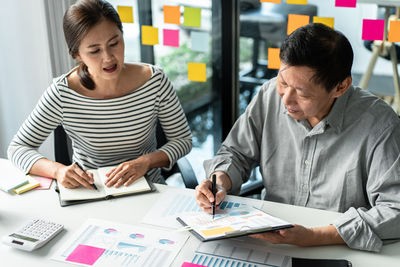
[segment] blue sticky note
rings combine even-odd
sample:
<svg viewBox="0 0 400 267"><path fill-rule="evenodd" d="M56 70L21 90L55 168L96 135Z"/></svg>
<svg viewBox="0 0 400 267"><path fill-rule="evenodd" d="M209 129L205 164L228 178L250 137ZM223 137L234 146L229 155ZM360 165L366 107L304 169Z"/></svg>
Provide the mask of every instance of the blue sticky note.
<svg viewBox="0 0 400 267"><path fill-rule="evenodd" d="M193 51L204 52L208 52L209 46L209 36L208 32L193 31L192 30L190 35L191 37L191 48Z"/></svg>

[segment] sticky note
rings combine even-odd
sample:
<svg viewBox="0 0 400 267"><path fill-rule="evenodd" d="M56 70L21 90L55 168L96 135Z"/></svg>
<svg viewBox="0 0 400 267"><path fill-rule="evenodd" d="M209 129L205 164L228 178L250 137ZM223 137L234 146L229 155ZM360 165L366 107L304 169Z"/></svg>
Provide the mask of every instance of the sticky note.
<svg viewBox="0 0 400 267"><path fill-rule="evenodd" d="M133 23L133 8L130 6L117 6L117 11L120 17L121 21L121 22L126 23Z"/></svg>
<svg viewBox="0 0 400 267"><path fill-rule="evenodd" d="M389 24L388 41L391 42L400 42L400 21L390 21Z"/></svg>
<svg viewBox="0 0 400 267"><path fill-rule="evenodd" d="M142 44L145 45L154 45L159 43L158 36L158 28L154 28L156 27L142 25L141 30L142 28Z"/></svg>
<svg viewBox="0 0 400 267"><path fill-rule="evenodd" d="M305 5L307 4L307 0L287 0L286 3L289 4L296 4Z"/></svg>
<svg viewBox="0 0 400 267"><path fill-rule="evenodd" d="M38 181L30 177L29 178L29 182L26 184L22 186L15 189L14 188L14 192L18 194L22 194L23 193L39 186L41 184Z"/></svg>
<svg viewBox="0 0 400 267"><path fill-rule="evenodd" d="M281 0L260 0L260 2L266 2L280 4L281 2Z"/></svg>
<svg viewBox="0 0 400 267"><path fill-rule="evenodd" d="M332 17L322 17L314 16L313 19L313 23L321 23L326 25L327 26L332 28L333 30L334 28L334 18Z"/></svg>
<svg viewBox="0 0 400 267"><path fill-rule="evenodd" d="M181 18L180 7L178 6L172 6L164 5L163 9L164 17L164 23L175 24L180 25L180 16Z"/></svg>
<svg viewBox="0 0 400 267"><path fill-rule="evenodd" d="M163 29L163 44L166 46L179 47L179 30L165 29Z"/></svg>
<svg viewBox="0 0 400 267"><path fill-rule="evenodd" d="M335 7L344 7L355 8L356 6L357 0L335 0Z"/></svg>
<svg viewBox="0 0 400 267"><path fill-rule="evenodd" d="M104 253L105 249L84 245L78 245L66 259L66 261L83 264L89 265L93 265L98 259Z"/></svg>
<svg viewBox="0 0 400 267"><path fill-rule="evenodd" d="M200 265L193 263L185 262L180 266L183 267L208 267L204 265Z"/></svg>
<svg viewBox="0 0 400 267"><path fill-rule="evenodd" d="M374 40L383 40L384 30L384 21L383 19L379 20L375 20L365 19L363 21L362 36L362 40L369 40L373 41Z"/></svg>
<svg viewBox="0 0 400 267"><path fill-rule="evenodd" d="M299 28L308 24L310 19L309 16L305 15L288 14L288 19L287 34L289 35L294 31Z"/></svg>
<svg viewBox="0 0 400 267"><path fill-rule="evenodd" d="M191 48L193 51L202 52L208 52L209 46L209 34L206 32L195 31L191 31L190 35L191 41Z"/></svg>
<svg viewBox="0 0 400 267"><path fill-rule="evenodd" d="M202 234L206 236L213 236L223 234L227 232L235 231L236 230L229 226L225 226L227 227L223 227L211 229L201 230Z"/></svg>
<svg viewBox="0 0 400 267"><path fill-rule="evenodd" d="M53 181L53 179L39 176L30 175L31 177L40 183L41 184L37 187L33 189L37 190L46 190L50 188Z"/></svg>
<svg viewBox="0 0 400 267"><path fill-rule="evenodd" d="M279 55L280 51L280 49L278 48L268 48L268 68L271 69L279 69L281 64Z"/></svg>
<svg viewBox="0 0 400 267"><path fill-rule="evenodd" d="M189 62L188 65L188 78L190 81L205 82L206 80L206 64L204 63L197 63Z"/></svg>
<svg viewBox="0 0 400 267"><path fill-rule="evenodd" d="M201 27L201 8L197 8L185 7L184 10L184 26L191 27Z"/></svg>

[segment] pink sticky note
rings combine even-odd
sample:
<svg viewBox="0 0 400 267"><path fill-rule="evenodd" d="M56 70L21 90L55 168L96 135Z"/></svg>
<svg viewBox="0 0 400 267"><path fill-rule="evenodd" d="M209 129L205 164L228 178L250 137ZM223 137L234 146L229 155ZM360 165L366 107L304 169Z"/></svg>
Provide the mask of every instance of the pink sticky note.
<svg viewBox="0 0 400 267"><path fill-rule="evenodd" d="M338 7L346 7L355 8L356 6L357 0L336 0L335 2L335 6Z"/></svg>
<svg viewBox="0 0 400 267"><path fill-rule="evenodd" d="M185 262L180 266L183 267L207 267L203 265L194 264L194 263Z"/></svg>
<svg viewBox="0 0 400 267"><path fill-rule="evenodd" d="M384 32L384 20L376 20L364 19L363 21L362 36L362 40L369 40L373 41L374 40L383 40Z"/></svg>
<svg viewBox="0 0 400 267"><path fill-rule="evenodd" d="M66 261L89 265L93 265L103 253L105 249L89 246L83 245L78 245L71 254L67 257Z"/></svg>
<svg viewBox="0 0 400 267"><path fill-rule="evenodd" d="M163 44L166 46L179 47L179 30L163 29Z"/></svg>
<svg viewBox="0 0 400 267"><path fill-rule="evenodd" d="M49 189L52 183L53 179L39 176L32 176L31 174L32 178L33 178L40 183L40 185L33 189L40 190L44 190Z"/></svg>

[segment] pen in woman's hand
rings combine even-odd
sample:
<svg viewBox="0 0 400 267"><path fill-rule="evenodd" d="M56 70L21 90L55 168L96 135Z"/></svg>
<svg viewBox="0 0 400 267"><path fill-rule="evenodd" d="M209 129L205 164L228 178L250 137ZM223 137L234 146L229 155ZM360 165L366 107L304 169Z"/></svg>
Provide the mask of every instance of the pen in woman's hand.
<svg viewBox="0 0 400 267"><path fill-rule="evenodd" d="M217 175L213 174L212 179L212 192L214 199L214 201L212 203L212 219L214 219L215 213L216 196L216 176Z"/></svg>
<svg viewBox="0 0 400 267"><path fill-rule="evenodd" d="M78 168L80 168L83 172L84 170L78 162L76 162L72 163L78 166ZM89 184L91 185L93 189L98 190L95 184L93 183L94 184Z"/></svg>

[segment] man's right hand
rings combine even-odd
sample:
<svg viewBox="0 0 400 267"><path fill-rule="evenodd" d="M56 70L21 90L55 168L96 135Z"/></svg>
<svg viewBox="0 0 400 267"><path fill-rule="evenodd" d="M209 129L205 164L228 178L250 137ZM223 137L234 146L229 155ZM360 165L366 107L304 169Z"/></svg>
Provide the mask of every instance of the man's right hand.
<svg viewBox="0 0 400 267"><path fill-rule="evenodd" d="M212 210L211 206L214 201L214 197L211 190L212 186L212 183L210 179L204 179L196 188L196 201L199 207L204 211L211 214ZM227 190L229 190L231 183L230 179L226 173L219 171L212 173L211 178L214 173L216 177L217 190L215 203L218 211L219 205L227 194Z"/></svg>
<svg viewBox="0 0 400 267"><path fill-rule="evenodd" d="M94 183L93 173L85 172L85 171L81 169L76 165L72 164L73 165L60 167L57 171L57 175L56 178L59 183L66 188L70 188L71 189L79 187L81 185L88 189L93 190L93 187L90 185Z"/></svg>

